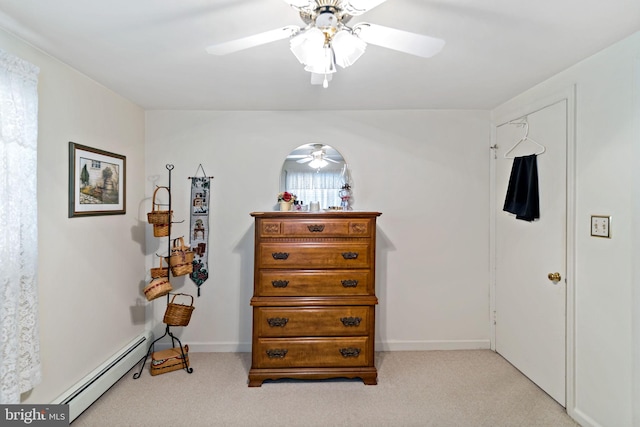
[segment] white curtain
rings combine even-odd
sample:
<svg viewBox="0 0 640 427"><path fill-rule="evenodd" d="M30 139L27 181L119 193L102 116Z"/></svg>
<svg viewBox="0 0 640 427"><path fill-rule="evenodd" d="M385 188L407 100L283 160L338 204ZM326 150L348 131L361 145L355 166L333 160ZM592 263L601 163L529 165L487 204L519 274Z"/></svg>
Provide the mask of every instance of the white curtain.
<svg viewBox="0 0 640 427"><path fill-rule="evenodd" d="M339 190L343 184L341 172L337 171L333 172L323 171L324 173L287 171L286 176L286 187L288 191L296 195L298 200L303 201L306 206L313 201L318 201L321 208L327 208L331 206L341 206L341 199L339 195Z"/></svg>
<svg viewBox="0 0 640 427"><path fill-rule="evenodd" d="M20 394L31 389L40 382L41 371L39 353L37 290L37 125L38 101L37 88L39 68L0 49L0 228L0 355L0 404L20 403Z"/></svg>

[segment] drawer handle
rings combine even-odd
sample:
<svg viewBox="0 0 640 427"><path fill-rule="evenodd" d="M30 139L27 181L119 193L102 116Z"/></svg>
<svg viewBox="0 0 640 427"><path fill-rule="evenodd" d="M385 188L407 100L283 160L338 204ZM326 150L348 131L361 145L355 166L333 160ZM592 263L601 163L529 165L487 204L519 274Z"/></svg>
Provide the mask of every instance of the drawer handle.
<svg viewBox="0 0 640 427"><path fill-rule="evenodd" d="M352 223L351 226L352 232L355 234L362 234L367 232L367 225L363 223Z"/></svg>
<svg viewBox="0 0 640 427"><path fill-rule="evenodd" d="M358 281L359 280L342 280L341 282L344 288L353 288L357 287Z"/></svg>
<svg viewBox="0 0 640 427"><path fill-rule="evenodd" d="M274 252L273 254L272 252L272 257L276 260L284 260L288 259L289 255L289 253L283 252Z"/></svg>
<svg viewBox="0 0 640 427"><path fill-rule="evenodd" d="M274 280L271 282L273 287L278 288L286 288L288 285L289 281L285 280Z"/></svg>
<svg viewBox="0 0 640 427"><path fill-rule="evenodd" d="M278 317L274 318L268 318L267 321L270 327L285 327L288 322L288 318L283 318Z"/></svg>
<svg viewBox="0 0 640 427"><path fill-rule="evenodd" d="M358 357L361 351L360 349L356 348L343 348L339 350L343 357L347 358L350 357Z"/></svg>
<svg viewBox="0 0 640 427"><path fill-rule="evenodd" d="M350 260L357 259L358 257L358 253L356 252L345 252L341 254L345 260Z"/></svg>
<svg viewBox="0 0 640 427"><path fill-rule="evenodd" d="M315 225L308 225L307 227L310 233L311 232L323 232L325 225L319 224Z"/></svg>
<svg viewBox="0 0 640 427"><path fill-rule="evenodd" d="M282 359L285 358L286 354L288 353L288 349L270 349L266 350L266 353L269 358L278 358Z"/></svg>
<svg viewBox="0 0 640 427"><path fill-rule="evenodd" d="M359 317L344 317L340 319L344 326L348 327L351 326L359 326L361 322L362 319Z"/></svg>

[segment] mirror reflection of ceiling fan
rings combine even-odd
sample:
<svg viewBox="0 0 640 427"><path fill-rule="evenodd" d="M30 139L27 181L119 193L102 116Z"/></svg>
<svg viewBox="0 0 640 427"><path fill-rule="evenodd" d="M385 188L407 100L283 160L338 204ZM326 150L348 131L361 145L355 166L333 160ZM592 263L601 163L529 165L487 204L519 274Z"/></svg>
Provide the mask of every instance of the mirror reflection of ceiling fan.
<svg viewBox="0 0 640 427"><path fill-rule="evenodd" d="M306 26L302 27L291 25L246 37L209 46L206 52L216 55L224 55L269 43L286 38L290 38L290 49L311 75L311 84L321 84L326 88L336 70L336 65L346 68L354 63L365 51L367 44L371 44L417 56L428 58L438 53L444 47L444 40L369 23L359 23L350 28L347 24L352 17L361 15L387 0L283 0L299 13Z"/></svg>
<svg viewBox="0 0 640 427"><path fill-rule="evenodd" d="M322 144L311 144L311 150L310 154L305 155L300 158L296 162L301 164L308 163L309 167L316 169L322 168L326 166L331 162L336 164L341 162L332 159L327 156L326 149L329 146L325 146Z"/></svg>

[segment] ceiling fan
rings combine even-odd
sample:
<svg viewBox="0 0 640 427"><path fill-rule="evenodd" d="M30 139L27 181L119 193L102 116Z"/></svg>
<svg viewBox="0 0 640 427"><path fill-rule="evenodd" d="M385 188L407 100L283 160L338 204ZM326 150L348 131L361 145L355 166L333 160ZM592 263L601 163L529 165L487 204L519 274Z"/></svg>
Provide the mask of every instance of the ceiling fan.
<svg viewBox="0 0 640 427"><path fill-rule="evenodd" d="M311 151L309 155L304 155L298 160L295 162L303 164L307 162L311 168L318 169L323 168L329 164L329 162L336 163L341 163L335 160L328 157L326 151L326 147L322 144L311 144ZM301 157L299 156L289 156L292 157Z"/></svg>
<svg viewBox="0 0 640 427"><path fill-rule="evenodd" d="M346 68L354 63L365 51L367 44L371 44L417 56L428 58L436 54L443 48L445 40L364 22L350 27L347 24L353 16L361 15L387 0L283 0L298 12L305 26L291 25L246 37L213 45L206 48L208 53L216 55L224 55L287 38L290 38L290 49L311 75L311 84L321 84L326 88L336 70L336 65Z"/></svg>

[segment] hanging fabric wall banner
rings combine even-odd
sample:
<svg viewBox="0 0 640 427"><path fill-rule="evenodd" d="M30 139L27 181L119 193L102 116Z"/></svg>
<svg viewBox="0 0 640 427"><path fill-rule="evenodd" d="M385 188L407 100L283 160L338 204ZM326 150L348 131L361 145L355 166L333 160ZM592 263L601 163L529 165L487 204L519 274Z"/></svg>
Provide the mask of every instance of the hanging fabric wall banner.
<svg viewBox="0 0 640 427"><path fill-rule="evenodd" d="M208 258L209 216L210 182L212 177L205 177L189 177L192 181L191 190L190 240L191 244L191 249L194 253L193 267L193 271L190 275L191 280L195 283L198 288L198 298L200 295L200 287L209 277ZM201 164L198 169L202 169L203 174L205 174Z"/></svg>

